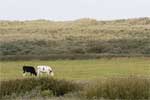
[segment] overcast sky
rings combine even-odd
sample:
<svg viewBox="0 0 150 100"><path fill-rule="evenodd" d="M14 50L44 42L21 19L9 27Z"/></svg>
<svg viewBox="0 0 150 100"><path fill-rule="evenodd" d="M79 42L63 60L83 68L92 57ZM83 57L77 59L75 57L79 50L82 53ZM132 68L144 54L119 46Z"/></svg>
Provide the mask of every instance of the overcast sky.
<svg viewBox="0 0 150 100"><path fill-rule="evenodd" d="M119 19L128 18L148 17L150 17L150 0L0 0L0 20L28 20L39 19L58 20L72 20L82 18L93 18L99 20Z"/></svg>

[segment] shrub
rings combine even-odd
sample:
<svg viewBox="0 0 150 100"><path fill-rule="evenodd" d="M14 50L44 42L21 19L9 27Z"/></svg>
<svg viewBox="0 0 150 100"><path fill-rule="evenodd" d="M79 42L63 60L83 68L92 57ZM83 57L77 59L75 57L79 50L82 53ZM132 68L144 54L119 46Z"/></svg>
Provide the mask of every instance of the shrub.
<svg viewBox="0 0 150 100"><path fill-rule="evenodd" d="M105 80L98 80L93 82L85 83L77 83L70 81L53 79L51 78L44 78L46 77L40 78L34 78L22 79L5 81L1 81L0 95L0 99L3 98L16 97L20 96L20 95L31 98L32 96L35 97L38 95L42 96L42 97L61 96L65 95L64 94L77 96L84 99L101 99L99 98L108 99L126 99L133 100L150 99L150 79L148 78L136 77L130 76L132 77L116 78L109 78Z"/></svg>
<svg viewBox="0 0 150 100"><path fill-rule="evenodd" d="M48 96L52 97L53 96L53 92L50 90L43 90L42 92L41 90L41 95L44 97Z"/></svg>
<svg viewBox="0 0 150 100"><path fill-rule="evenodd" d="M35 89L38 88L42 91L43 91L44 95L47 95L47 91L44 90L46 90L51 91L53 95L59 96L63 95L69 92L76 91L80 89L79 85L74 83L70 81L62 80L58 80L50 78L31 78L27 79L28 78L24 79L11 80L7 81L1 81L1 88L0 97L4 97L8 95L12 95L14 93L16 94L25 93Z"/></svg>
<svg viewBox="0 0 150 100"><path fill-rule="evenodd" d="M0 55L3 56L15 55L14 57L18 55L26 55L28 56L33 55L37 56L41 55L60 54L84 54L83 56L90 53L95 54L105 54L103 53L121 55L123 54L130 55L130 54L135 55L137 54L142 55L150 55L150 31L149 27L150 23L150 18L129 19L127 20L105 21L99 21L92 19L84 18L86 19L75 20L77 21L61 22L55 22L43 20L29 21L25 21L21 22L17 21L0 21Z"/></svg>
<svg viewBox="0 0 150 100"><path fill-rule="evenodd" d="M129 100L137 99L135 100L140 99L150 99L150 80L148 79L133 77L130 78L114 78L103 81L99 81L95 83L91 84L86 87L84 91L85 91L85 94L83 94L87 97L85 98L95 98L99 99L97 98L115 99L131 99Z"/></svg>

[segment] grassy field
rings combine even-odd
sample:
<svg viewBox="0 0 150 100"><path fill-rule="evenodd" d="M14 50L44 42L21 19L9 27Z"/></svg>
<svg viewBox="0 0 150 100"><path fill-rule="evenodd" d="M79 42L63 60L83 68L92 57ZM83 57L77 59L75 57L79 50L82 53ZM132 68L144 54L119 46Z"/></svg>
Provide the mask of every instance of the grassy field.
<svg viewBox="0 0 150 100"><path fill-rule="evenodd" d="M1 80L6 80L19 78L23 78L22 73L22 66L25 65L30 65L34 66L41 65L47 65L51 66L54 70L55 76L53 77L60 79L64 78L62 79L81 80L87 80L103 78L112 77L119 77L132 75L143 76L150 76L150 58L140 57L141 58L115 58L109 59L105 58L94 60L65 60L47 61L39 61L35 60L31 61L6 61L0 62L0 76Z"/></svg>
<svg viewBox="0 0 150 100"><path fill-rule="evenodd" d="M104 21L98 21L94 19L81 19L73 21L69 21L59 22L44 20L22 21L0 21L0 90L0 100L2 96L11 100L13 96L18 99L30 99L32 96L34 100L35 97L44 99L45 95L49 97L50 96L56 100L57 100L57 93L70 94L69 98L64 97L58 97L58 100L70 100L70 96L74 100L81 99L80 96L84 96L91 99L95 98L102 98L102 100L109 99L127 99L131 100L135 99L139 100L144 99L150 100L150 18L128 19L124 20ZM34 78L29 75L25 77L22 76L23 72L22 67L25 65L30 65L35 67L39 65L47 65L52 67L54 71L54 78ZM75 90L75 95L72 90L75 85L74 84L78 84L79 86L77 90ZM73 83L69 80L73 80Z"/></svg>
<svg viewBox="0 0 150 100"><path fill-rule="evenodd" d="M73 21L56 22L52 21L44 20L22 21L0 21L0 52L1 58L8 56L14 56L15 59L18 56L29 56L34 59L36 58L31 55L37 56L36 60L39 60L39 56L45 56L53 54L57 55L57 58L60 59L60 54L63 54L63 56L70 54L72 55L77 54L81 54L84 56L88 54L94 54L93 56L97 54L118 55L140 55L146 56L150 55L150 18L129 19L125 20L103 21L99 21L92 19L81 19ZM49 58L53 58L51 55Z"/></svg>

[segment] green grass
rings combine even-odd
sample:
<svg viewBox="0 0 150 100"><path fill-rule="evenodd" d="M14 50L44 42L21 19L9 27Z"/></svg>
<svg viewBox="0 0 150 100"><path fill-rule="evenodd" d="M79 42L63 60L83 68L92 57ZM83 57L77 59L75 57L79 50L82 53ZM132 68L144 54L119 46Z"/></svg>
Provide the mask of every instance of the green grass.
<svg viewBox="0 0 150 100"><path fill-rule="evenodd" d="M84 90L86 98L98 98L102 97L111 98L128 98L133 99L139 98L141 99L150 97L149 91L150 65L150 57L135 57L136 55L143 56L150 56L150 18L140 18L138 19L119 20L113 21L98 21L90 19L82 19L74 21L64 22L56 22L43 20L29 21L0 21L0 60L7 60L5 61L0 61L0 81L6 88L2 87L4 91L8 92L7 89L12 90L13 86L7 86L3 80L7 80L8 84L16 86L17 89L20 84L20 81L28 87L24 89L31 90L28 86L32 88L31 83L34 87L34 78L28 79L28 75L25 79L22 75L22 65L31 65L36 67L38 65L47 65L51 66L54 70L55 75L54 79L76 80L75 82L83 83L88 81L85 87L86 89ZM26 94L24 94L25 98L29 96L42 97L36 92L40 92L45 95L49 94L46 90L42 91L38 90L34 90ZM79 60L80 58L102 58L97 55L108 55L108 58L105 58L93 60ZM91 81L87 80L92 80L93 83L97 82L100 78L100 82L97 84L93 84L91 87L87 86ZM77 58L78 60L59 60L53 61L48 59L72 59ZM58 82L61 87L60 89L65 89L65 86L63 86L62 82ZM121 58L121 55L126 55L133 58ZM19 60L27 59L29 61L9 61L12 60ZM119 58L111 58L110 55L115 55ZM46 82L41 81L43 85L51 82L44 81ZM47 59L46 61L41 61L38 59ZM72 98L75 100L79 95ZM144 82L143 78L148 77ZM13 80L15 79L19 79L19 81ZM66 96L62 98L66 100ZM142 96L145 92L145 97ZM74 95L73 92L69 94ZM18 96L22 98L22 95Z"/></svg>
<svg viewBox="0 0 150 100"><path fill-rule="evenodd" d="M116 58L108 59L106 58L94 60L65 60L47 61L39 61L35 60L31 61L6 61L0 62L0 79L2 80L6 80L19 78L23 78L22 73L22 66L25 65L30 65L34 66L41 65L48 65L52 67L54 71L55 76L53 77L60 79L82 80L101 79L101 78L112 77L121 77L133 75L142 76L150 76L150 58L141 57L139 58Z"/></svg>
<svg viewBox="0 0 150 100"><path fill-rule="evenodd" d="M57 58L60 59L59 55L62 54L70 54L72 55L77 54L81 54L84 56L88 54L105 54L112 55L110 54L119 55L124 55L122 54L131 55L141 55L146 56L150 55L150 18L148 17L149 18L130 19L126 20L106 21L98 21L91 19L82 19L74 21L70 21L58 22L44 20L28 21L0 21L0 52L1 58L7 58L7 60L11 60L5 56L14 56L14 58L17 58L17 56L30 56L30 58L35 58L31 56L33 55L38 57L35 59L39 59L38 55L45 56L53 54L58 55ZM48 57L52 59L54 57Z"/></svg>
<svg viewBox="0 0 150 100"><path fill-rule="evenodd" d="M111 99L116 100L124 99L131 100L149 100L150 98L150 79L145 77L129 76L131 77L113 78L109 78L105 80L100 80L88 82L85 84L80 83L73 82L75 81L60 80L53 78L45 78L47 77L41 78L33 78L19 79L13 80L1 81L1 86L0 99L14 99L18 100L21 96L23 100L24 99L31 99L42 98L44 99L46 97L50 99L53 97L57 97L60 96L64 98L60 100L66 100L66 95L68 99L69 98L75 98L79 97L81 100L98 99L103 98L103 100Z"/></svg>
<svg viewBox="0 0 150 100"><path fill-rule="evenodd" d="M39 91L43 91L43 92L42 94L45 95L49 92L51 91L53 95L58 96L62 96L67 93L70 92L76 91L80 90L80 86L77 84L70 81L63 80L59 80L51 78L47 78L46 77L42 78L33 78L19 79L15 80L1 81L1 86L0 90L1 88L0 99L3 96L12 95L12 93L20 94L21 93L25 93L35 89L38 89ZM45 92L44 94L44 90Z"/></svg>
<svg viewBox="0 0 150 100"><path fill-rule="evenodd" d="M95 98L96 99L104 98L101 100L114 99L149 99L150 97L150 87L149 81L150 75L150 58L146 57L139 57L123 58L119 57L117 58L113 58L109 59L107 58L88 60L67 60L45 61L34 60L30 61L6 61L0 62L0 73L1 89L3 89L4 93L8 93L9 90L11 95L5 96L4 94L4 98L13 99L23 99L28 98L28 99L32 98L34 99L38 98L44 99L44 98L57 100L58 99L66 100L66 99L70 100L71 99L79 100L83 98L83 99L87 100L87 98L91 99ZM54 70L55 76L54 75L54 80L58 80L56 84L53 81L49 82L50 80L43 78L45 81L39 78L35 78L28 76L25 79L22 75L22 66L25 65L30 65L34 66L41 65L47 65L51 66ZM69 92L62 97L58 97L54 96L51 93L49 89L50 89L56 85L56 86L56 90L57 89L61 89L56 92L61 92L62 90L65 94L64 90L66 89L66 81L69 80L74 80L73 83L75 82L81 86L81 91ZM49 87L44 90L40 90L39 87L36 91L36 86L40 86L38 87L45 86L43 87L44 89L47 85ZM24 92L26 93L21 94L23 91L21 87L23 86L24 88ZM72 89L72 87L68 86L69 89ZM39 84L39 80L41 80L41 84ZM61 81L60 79L66 79ZM60 88L58 88L57 84L58 86L59 84ZM17 81L14 79L18 79ZM55 85L53 86L50 85Z"/></svg>
<svg viewBox="0 0 150 100"><path fill-rule="evenodd" d="M115 78L110 78L106 80L103 80L91 83L86 87L85 88L85 95L86 97L91 99L94 98L102 98L102 97L107 99L118 100L123 100L121 99L129 100L149 100L150 98L150 79L143 77L136 77L132 76L134 77Z"/></svg>

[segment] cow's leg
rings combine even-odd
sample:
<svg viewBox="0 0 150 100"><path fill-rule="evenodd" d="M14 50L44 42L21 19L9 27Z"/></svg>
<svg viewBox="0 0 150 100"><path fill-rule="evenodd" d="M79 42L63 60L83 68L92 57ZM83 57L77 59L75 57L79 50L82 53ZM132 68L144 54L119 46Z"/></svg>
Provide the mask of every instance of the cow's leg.
<svg viewBox="0 0 150 100"><path fill-rule="evenodd" d="M46 72L48 78L49 75L49 71Z"/></svg>
<svg viewBox="0 0 150 100"><path fill-rule="evenodd" d="M30 76L32 76L32 74L34 73L30 72Z"/></svg>
<svg viewBox="0 0 150 100"><path fill-rule="evenodd" d="M35 72L34 71L33 76L36 76L38 74Z"/></svg>
<svg viewBox="0 0 150 100"><path fill-rule="evenodd" d="M41 74L43 73L39 71L39 76L43 75Z"/></svg>
<svg viewBox="0 0 150 100"><path fill-rule="evenodd" d="M38 69L37 71L37 75L39 78L40 74L40 71Z"/></svg>

